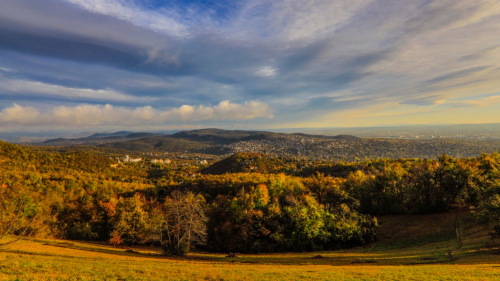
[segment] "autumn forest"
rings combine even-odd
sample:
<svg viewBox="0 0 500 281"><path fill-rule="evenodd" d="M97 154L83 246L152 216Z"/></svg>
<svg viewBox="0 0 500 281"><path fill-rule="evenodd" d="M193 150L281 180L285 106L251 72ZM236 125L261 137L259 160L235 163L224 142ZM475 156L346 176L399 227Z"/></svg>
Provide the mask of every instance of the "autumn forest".
<svg viewBox="0 0 500 281"><path fill-rule="evenodd" d="M78 149L59 151L47 149L36 149L0 142L1 175L0 236L51 238L92 241L105 241L113 246L155 244L164 255L184 255L194 248L212 252L237 253L303 252L342 249L377 241L377 216L401 214L429 214L449 211L458 206L471 206L478 222L489 226L493 237L500 234L500 153L484 154L476 158L458 159L443 155L434 160L405 159L393 160L384 159L353 163L310 163L305 166L293 159L270 157L263 154L249 153L237 154L210 167L184 166L177 168L147 162L115 165L116 160L105 153ZM249 163L258 163L260 170L244 170Z"/></svg>

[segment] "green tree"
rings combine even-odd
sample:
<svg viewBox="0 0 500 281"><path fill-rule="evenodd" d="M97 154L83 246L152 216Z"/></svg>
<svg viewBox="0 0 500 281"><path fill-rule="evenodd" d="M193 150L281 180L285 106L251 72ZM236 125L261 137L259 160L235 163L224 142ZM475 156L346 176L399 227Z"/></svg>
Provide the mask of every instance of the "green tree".
<svg viewBox="0 0 500 281"><path fill-rule="evenodd" d="M126 242L130 244L143 242L147 239L146 235L149 227L149 214L144 209L144 201L140 194L136 193L134 196L126 199L120 198L116 206L117 216L117 220L115 225L115 229L122 238L124 242Z"/></svg>
<svg viewBox="0 0 500 281"><path fill-rule="evenodd" d="M490 226L493 231L494 232L490 233L493 238L497 238L500 237L500 181L497 181L494 185L484 192L475 207L474 210L479 222Z"/></svg>
<svg viewBox="0 0 500 281"><path fill-rule="evenodd" d="M0 186L0 240L7 235L15 235L17 238L4 243L0 243L0 247L17 241L23 237L28 235L32 232L34 223L38 216L39 210L38 206L32 202L29 197L23 194L16 194L14 191L4 184L3 186Z"/></svg>

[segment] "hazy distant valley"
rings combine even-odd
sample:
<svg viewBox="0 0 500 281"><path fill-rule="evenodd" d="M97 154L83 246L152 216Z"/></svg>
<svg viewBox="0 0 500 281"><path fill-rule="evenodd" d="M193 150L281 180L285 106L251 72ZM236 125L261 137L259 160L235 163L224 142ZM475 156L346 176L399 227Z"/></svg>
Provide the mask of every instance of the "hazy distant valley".
<svg viewBox="0 0 500 281"><path fill-rule="evenodd" d="M252 152L268 154L272 156L295 157L303 159L341 161L357 161L378 158L435 158L439 155L445 153L454 157L473 157L478 156L482 153L490 153L500 150L500 134L496 133L498 126L488 125L480 130L481 125L473 131L459 131L453 127L441 131L450 135L417 135L411 138L407 137L396 138L391 136L400 128L386 128L387 132L377 131L384 137L360 137L348 134L336 135L322 135L298 133L279 133L263 131L254 131L207 129L185 131L169 134L123 131L112 133L97 133L81 138L59 138L28 144L34 146L52 146L56 147L85 145L127 151L138 154L149 153L163 154L161 153L214 155L224 157L240 152ZM428 128L425 132L430 133L435 132ZM406 134L410 134L410 128Z"/></svg>

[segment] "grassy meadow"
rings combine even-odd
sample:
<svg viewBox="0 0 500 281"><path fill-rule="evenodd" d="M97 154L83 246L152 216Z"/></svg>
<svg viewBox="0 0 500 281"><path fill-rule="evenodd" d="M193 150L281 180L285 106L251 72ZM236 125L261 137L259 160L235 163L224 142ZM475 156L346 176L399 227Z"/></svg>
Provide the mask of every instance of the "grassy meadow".
<svg viewBox="0 0 500 281"><path fill-rule="evenodd" d="M292 280L296 279L315 280L500 280L500 250L484 228L475 224L472 216L468 211L461 214L456 212L418 216L387 216L378 218L381 224L378 233L378 241L365 247L343 250L323 252L264 254L253 255L247 254L228 257L224 254L193 252L184 258L161 257L155 247L139 246L130 248L122 247L115 248L106 244L74 241L29 239L16 242L0 249L0 280ZM458 226L462 247L458 242L456 232Z"/></svg>

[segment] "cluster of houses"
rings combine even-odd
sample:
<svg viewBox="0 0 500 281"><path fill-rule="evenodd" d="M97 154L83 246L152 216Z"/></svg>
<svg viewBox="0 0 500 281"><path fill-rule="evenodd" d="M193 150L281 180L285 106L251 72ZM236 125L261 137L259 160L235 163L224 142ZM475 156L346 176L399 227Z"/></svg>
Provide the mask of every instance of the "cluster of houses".
<svg viewBox="0 0 500 281"><path fill-rule="evenodd" d="M151 163L158 164L170 164L171 162L171 160L169 159L153 159L152 158Z"/></svg>
<svg viewBox="0 0 500 281"><path fill-rule="evenodd" d="M132 158L128 155L126 155L122 158L118 158L117 156L116 160L119 162L117 163L135 163L143 161L143 159L141 158ZM153 159L149 161L152 163L159 164L170 164L172 160L168 159Z"/></svg>
<svg viewBox="0 0 500 281"><path fill-rule="evenodd" d="M145 160L141 158L132 158L128 155L123 156L125 157L115 157L114 159L118 161L118 164L111 164L111 167L117 168L120 164L127 163L135 163L140 162ZM173 162L169 159L152 159L151 158L150 163L155 164L170 164ZM209 161L205 160L199 160L195 162L197 163L195 164L202 165L207 165ZM184 163L181 164L181 166L189 165L190 164Z"/></svg>
<svg viewBox="0 0 500 281"><path fill-rule="evenodd" d="M122 162L127 163L134 163L142 161L142 158L132 158L128 155L125 155L123 159L122 157ZM120 163L120 159L118 159L119 164Z"/></svg>

